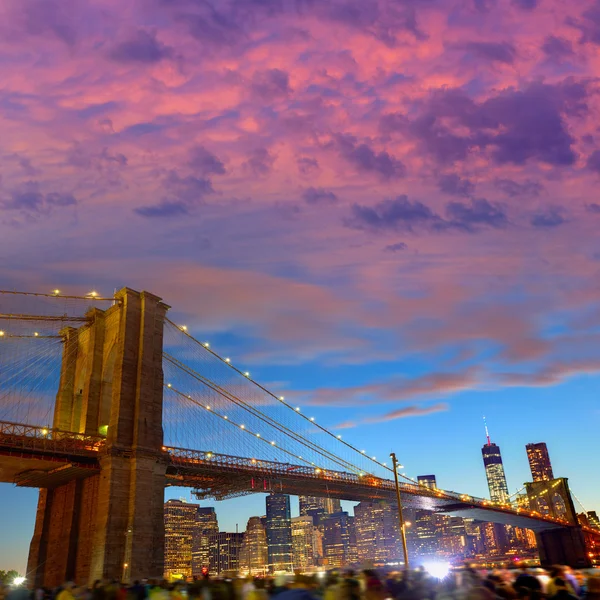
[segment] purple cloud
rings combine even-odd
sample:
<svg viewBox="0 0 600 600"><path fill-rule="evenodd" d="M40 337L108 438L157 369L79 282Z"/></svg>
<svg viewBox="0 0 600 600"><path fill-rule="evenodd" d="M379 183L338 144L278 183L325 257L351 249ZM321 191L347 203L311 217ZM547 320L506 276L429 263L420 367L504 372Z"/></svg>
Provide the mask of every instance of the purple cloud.
<svg viewBox="0 0 600 600"><path fill-rule="evenodd" d="M539 182L528 180L522 183L517 182L509 179L496 179L494 182L494 186L508 196L512 198L521 196L538 197L544 189L544 188Z"/></svg>
<svg viewBox="0 0 600 600"><path fill-rule="evenodd" d="M196 173L204 177L211 175L222 175L226 172L224 164L217 156L202 146L197 146L191 149L188 164L194 171Z"/></svg>
<svg viewBox="0 0 600 600"><path fill-rule="evenodd" d="M279 69L271 69L266 71L260 71L255 73L252 79L251 86L252 91L261 99L270 101L276 98L287 97L292 91L289 85L289 74Z"/></svg>
<svg viewBox="0 0 600 600"><path fill-rule="evenodd" d="M298 157L296 161L299 173L304 176L309 176L315 174L319 169L319 165L318 161L314 158L310 157Z"/></svg>
<svg viewBox="0 0 600 600"><path fill-rule="evenodd" d="M586 165L588 169L596 172L600 174L600 150L595 150L589 157Z"/></svg>
<svg viewBox="0 0 600 600"><path fill-rule="evenodd" d="M40 184L36 181L28 181L23 184L17 189L10 192L9 197L5 200L0 200L0 207L5 210L10 211L18 211L31 217L46 215L56 208L63 208L77 205L77 200L71 193L57 192L52 192L44 194L40 190Z"/></svg>
<svg viewBox="0 0 600 600"><path fill-rule="evenodd" d="M403 242L399 242L397 243L388 245L383 249L387 252L395 253L401 251L406 250L408 246L407 245L407 244Z"/></svg>
<svg viewBox="0 0 600 600"><path fill-rule="evenodd" d="M446 174L438 177L438 187L441 191L450 195L463 196L471 196L475 190L475 185L470 180L462 178L456 174Z"/></svg>
<svg viewBox="0 0 600 600"><path fill-rule="evenodd" d="M386 151L377 152L365 143L358 143L356 137L349 135L338 135L336 138L338 148L342 156L349 162L361 171L375 173L384 179L392 179L401 178L406 175L406 168L402 162Z"/></svg>
<svg viewBox="0 0 600 600"><path fill-rule="evenodd" d="M372 207L356 204L352 208L352 217L347 221L348 226L359 229L382 230L402 230L411 231L418 226L429 228L441 227L445 224L442 219L428 207L419 201L411 202L405 194L392 199L385 200Z"/></svg>
<svg viewBox="0 0 600 600"><path fill-rule="evenodd" d="M571 42L567 39L552 35L548 35L545 39L542 45L542 49L548 57L554 60L559 61L566 57L574 54L573 48Z"/></svg>
<svg viewBox="0 0 600 600"><path fill-rule="evenodd" d="M257 177L263 177L269 174L273 167L276 157L270 153L268 149L261 147L263 148L258 148L251 152L250 155L244 164L247 171Z"/></svg>
<svg viewBox="0 0 600 600"><path fill-rule="evenodd" d="M173 56L173 49L158 41L156 37L156 32L150 32L140 29L135 32L128 40L121 42L111 49L109 53L109 57L116 62L129 63L144 63L149 64L156 63Z"/></svg>
<svg viewBox="0 0 600 600"><path fill-rule="evenodd" d="M155 205L150 205L138 207L134 209L134 212L144 217L153 218L167 218L179 216L188 215L189 211L187 205L180 201L170 201L164 200Z"/></svg>
<svg viewBox="0 0 600 600"><path fill-rule="evenodd" d="M600 204L596 203L590 203L586 205L586 210L589 212L596 214L600 214Z"/></svg>
<svg viewBox="0 0 600 600"><path fill-rule="evenodd" d="M562 215L562 209L550 207L533 215L530 221L531 225L538 228L553 228L564 224L569 221Z"/></svg>
<svg viewBox="0 0 600 600"><path fill-rule="evenodd" d="M310 187L303 191L302 197L305 202L309 204L331 204L336 203L338 199L335 193L332 192L323 188L318 188Z"/></svg>
<svg viewBox="0 0 600 600"><path fill-rule="evenodd" d="M538 5L540 1L541 0L512 0L512 3L516 6L524 10L530 10L528 11L535 9Z"/></svg>
<svg viewBox="0 0 600 600"><path fill-rule="evenodd" d="M423 113L406 126L402 123L398 123L398 128L419 140L421 146L439 162L448 164L465 159L473 149L490 149L492 159L499 164L513 163L520 166L532 159L556 166L571 166L577 157L572 147L575 141L565 124L565 116L585 116L588 112L586 101L588 92L586 83L567 79L556 85L534 83L521 90L507 89L479 104L460 89L438 90L431 95ZM469 129L467 133L454 133L457 126Z"/></svg>
<svg viewBox="0 0 600 600"><path fill-rule="evenodd" d="M449 220L449 226L463 228L468 231L472 231L479 226L486 226L494 228L500 228L505 227L508 223L507 216L499 205L491 203L485 199L471 199L470 203L454 202L448 203L446 207L446 213Z"/></svg>
<svg viewBox="0 0 600 600"><path fill-rule="evenodd" d="M478 58L495 62L499 62L507 64L511 64L515 61L516 55L515 48L510 44L506 42L468 42L458 47L464 48L467 52Z"/></svg>

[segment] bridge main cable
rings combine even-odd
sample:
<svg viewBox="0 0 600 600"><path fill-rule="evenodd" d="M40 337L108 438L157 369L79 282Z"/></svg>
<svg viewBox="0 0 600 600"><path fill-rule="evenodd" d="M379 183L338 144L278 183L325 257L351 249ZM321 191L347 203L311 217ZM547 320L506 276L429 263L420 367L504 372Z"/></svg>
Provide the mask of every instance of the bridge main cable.
<svg viewBox="0 0 600 600"><path fill-rule="evenodd" d="M302 445L344 468L363 473L363 469L341 458L316 444L303 436L283 425L257 409L253 407L238 397L223 389L222 387L198 373L193 369L167 353L163 353L163 357L172 364L222 396L282 433L290 437ZM186 397L191 400L189 396Z"/></svg>
<svg viewBox="0 0 600 600"><path fill-rule="evenodd" d="M265 393L302 418L318 428L323 432L359 455L364 459L365 458L393 474L393 469L387 465L370 456L355 446L342 439L341 435L337 435L314 420L297 411L293 406L286 402L284 398L275 394L271 391L239 369L228 360L225 359L211 349L208 345L201 342L193 336L185 329L173 322L168 317L164 320L187 337L205 351L209 353L248 380ZM399 472L399 476L412 484L419 485L417 481Z"/></svg>

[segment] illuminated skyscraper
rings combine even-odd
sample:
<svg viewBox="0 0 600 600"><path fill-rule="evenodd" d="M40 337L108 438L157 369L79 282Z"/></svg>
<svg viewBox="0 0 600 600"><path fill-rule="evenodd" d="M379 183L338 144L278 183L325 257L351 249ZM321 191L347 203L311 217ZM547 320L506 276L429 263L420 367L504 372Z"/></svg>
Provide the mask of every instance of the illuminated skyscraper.
<svg viewBox="0 0 600 600"><path fill-rule="evenodd" d="M342 511L325 517L322 522L323 526L323 539L324 559L328 567L341 567L350 563L352 553L351 548L351 536L349 518L348 513Z"/></svg>
<svg viewBox="0 0 600 600"><path fill-rule="evenodd" d="M202 567L209 568L210 573L216 573L218 568L217 549L217 541L215 536L219 531L217 517L213 507L197 507L197 524L194 530L192 546L192 575L198 577L202 576Z"/></svg>
<svg viewBox="0 0 600 600"><path fill-rule="evenodd" d="M383 500L361 501L354 509L358 560L362 562L369 561L379 564L398 560L401 552L401 544L397 518L397 506Z"/></svg>
<svg viewBox="0 0 600 600"><path fill-rule="evenodd" d="M426 557L438 554L440 544L438 528L438 520L433 512L424 510L416 510L415 513L411 531L414 550L417 555L421 557ZM437 489L437 484L435 475L424 475L417 477L418 484L426 487L430 489Z"/></svg>
<svg viewBox="0 0 600 600"><path fill-rule="evenodd" d="M261 517L251 517L248 521L247 527L243 539L239 559L241 573L253 575L265 575L267 570L268 555L266 534Z"/></svg>
<svg viewBox="0 0 600 600"><path fill-rule="evenodd" d="M291 523L292 539L293 557L293 566L294 570L298 569L302 571L313 568L317 565L315 554L315 537L317 533L317 529L314 524L312 516L306 515L292 518Z"/></svg>
<svg viewBox="0 0 600 600"><path fill-rule="evenodd" d="M175 577L180 578L190 578L192 574L192 552L194 535L197 525L197 513L199 505L177 500L168 500L164 506L165 540L165 557L164 574L165 578Z"/></svg>
<svg viewBox="0 0 600 600"><path fill-rule="evenodd" d="M293 570L292 557L292 536L290 506L290 500L288 495L280 494L270 494L266 499L266 531L268 550L268 564L270 572L275 572L286 571L290 572Z"/></svg>
<svg viewBox="0 0 600 600"><path fill-rule="evenodd" d="M313 517L315 524L318 524L320 519L325 515L341 512L341 503L339 499L327 497L326 498L305 496L300 496L299 500L300 516L305 516L307 515Z"/></svg>
<svg viewBox="0 0 600 600"><path fill-rule="evenodd" d="M240 553L244 535L243 533L218 532L212 536L211 543L216 549L216 565L210 570L211 574L222 574L237 575L240 567L239 561L240 557Z"/></svg>
<svg viewBox="0 0 600 600"><path fill-rule="evenodd" d="M485 427L487 443L483 446L482 450L483 460L487 478L490 497L493 502L508 503L509 499L508 489L502 460L499 446L495 444L491 443L488 429L486 423Z"/></svg>
<svg viewBox="0 0 600 600"><path fill-rule="evenodd" d="M552 468L546 443L541 442L528 444L526 446L527 455L534 483L535 481L549 481L554 479L553 471Z"/></svg>

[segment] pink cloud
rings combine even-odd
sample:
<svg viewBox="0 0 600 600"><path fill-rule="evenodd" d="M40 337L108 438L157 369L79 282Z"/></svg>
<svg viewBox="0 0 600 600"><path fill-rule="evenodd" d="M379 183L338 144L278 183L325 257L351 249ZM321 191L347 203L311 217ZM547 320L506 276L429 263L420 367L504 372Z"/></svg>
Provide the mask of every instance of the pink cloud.
<svg viewBox="0 0 600 600"><path fill-rule="evenodd" d="M405 418L419 416L424 416L435 413L446 411L450 409L449 405L445 403L440 403L425 407L413 405L401 408L379 416L364 419L359 423L352 421L345 421L333 427L335 429L346 429L353 428L366 423L373 424L385 422Z"/></svg>

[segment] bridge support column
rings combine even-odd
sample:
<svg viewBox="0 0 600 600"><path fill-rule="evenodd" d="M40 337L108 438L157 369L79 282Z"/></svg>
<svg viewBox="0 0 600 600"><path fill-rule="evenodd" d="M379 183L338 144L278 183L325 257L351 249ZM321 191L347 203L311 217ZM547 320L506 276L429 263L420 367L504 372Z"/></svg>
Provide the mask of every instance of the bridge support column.
<svg viewBox="0 0 600 600"><path fill-rule="evenodd" d="M127 580L163 576L164 530L163 511L166 462L163 450L162 409L163 384L162 359L164 321L168 307L152 294L125 289L117 293L115 305L105 311L95 309L88 314L89 323L78 329L66 329L60 387L57 397L55 421L63 430L85 434L100 433L106 436L106 446L99 457L100 473L83 480L76 480L51 490L41 490L35 529L30 551L28 570L36 585L56 586L70 579L82 584L105 578Z"/></svg>
<svg viewBox="0 0 600 600"><path fill-rule="evenodd" d="M566 528L564 527L537 533L536 537L540 559L541 566L548 567L558 564L570 566L574 568L588 568L592 566L588 551L584 534L581 528L577 527Z"/></svg>

